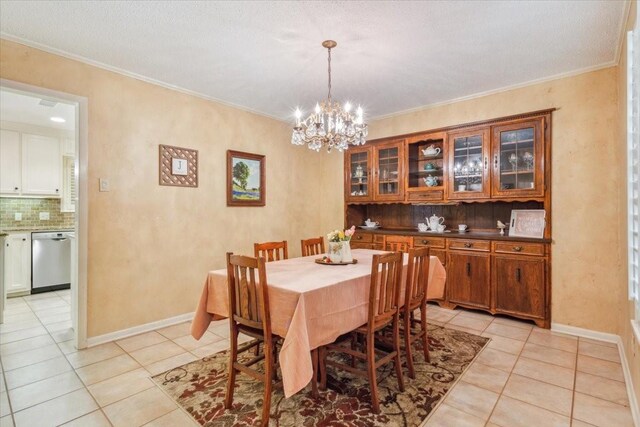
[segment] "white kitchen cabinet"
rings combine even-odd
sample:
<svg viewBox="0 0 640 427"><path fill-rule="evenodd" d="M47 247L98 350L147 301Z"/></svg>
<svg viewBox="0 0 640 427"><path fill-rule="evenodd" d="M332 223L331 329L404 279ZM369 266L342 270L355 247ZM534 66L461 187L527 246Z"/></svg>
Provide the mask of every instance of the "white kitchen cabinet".
<svg viewBox="0 0 640 427"><path fill-rule="evenodd" d="M20 153L20 133L4 129L0 131L0 193L7 194L19 194L21 189L21 176Z"/></svg>
<svg viewBox="0 0 640 427"><path fill-rule="evenodd" d="M60 143L59 139L38 135L26 134L22 134L22 189L21 193L24 195L36 195L61 196L62 159L60 149Z"/></svg>
<svg viewBox="0 0 640 427"><path fill-rule="evenodd" d="M29 233L11 233L5 239L4 283L7 295L30 293L31 289L31 237Z"/></svg>

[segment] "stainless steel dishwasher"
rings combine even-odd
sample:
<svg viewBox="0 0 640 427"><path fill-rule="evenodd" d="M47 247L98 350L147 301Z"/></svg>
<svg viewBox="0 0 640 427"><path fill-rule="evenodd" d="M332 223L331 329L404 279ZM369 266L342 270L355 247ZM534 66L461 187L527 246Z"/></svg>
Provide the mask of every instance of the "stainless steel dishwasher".
<svg viewBox="0 0 640 427"><path fill-rule="evenodd" d="M47 232L32 232L32 294L61 289L70 289L71 267L71 244L68 231L52 231Z"/></svg>

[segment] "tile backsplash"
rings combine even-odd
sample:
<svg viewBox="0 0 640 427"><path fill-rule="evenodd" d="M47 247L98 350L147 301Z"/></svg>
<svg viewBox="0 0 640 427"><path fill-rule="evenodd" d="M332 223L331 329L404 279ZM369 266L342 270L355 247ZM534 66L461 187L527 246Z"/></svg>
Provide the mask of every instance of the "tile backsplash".
<svg viewBox="0 0 640 427"><path fill-rule="evenodd" d="M51 229L58 228L62 229L73 228L75 215L73 212L60 212L61 204L61 199L50 198L46 199L40 198L3 198L0 198L0 230L23 229ZM39 220L40 212L48 212L50 217L49 220ZM22 220L18 221L15 220L15 213L22 213Z"/></svg>

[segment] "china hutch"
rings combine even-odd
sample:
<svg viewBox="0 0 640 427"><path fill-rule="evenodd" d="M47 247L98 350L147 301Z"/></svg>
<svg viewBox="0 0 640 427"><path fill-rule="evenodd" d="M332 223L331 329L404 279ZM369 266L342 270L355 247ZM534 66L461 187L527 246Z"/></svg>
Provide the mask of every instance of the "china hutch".
<svg viewBox="0 0 640 427"><path fill-rule="evenodd" d="M413 235L413 247L429 247L431 254L438 257L447 270L446 291L440 305L451 308L459 306L532 320L539 326L549 328L551 320L551 189L551 117L553 108L529 113L370 141L364 146L352 148L345 152L345 226L362 225L367 218L379 222L381 227L375 230L358 230L352 241L352 248L382 249L384 235ZM517 209L545 210L545 230L542 238L526 238L509 236L509 230L502 236L496 227L497 220L509 225L511 211ZM433 215L444 217L447 228L443 233L419 232L416 225ZM466 232L458 232L458 224L467 224Z"/></svg>

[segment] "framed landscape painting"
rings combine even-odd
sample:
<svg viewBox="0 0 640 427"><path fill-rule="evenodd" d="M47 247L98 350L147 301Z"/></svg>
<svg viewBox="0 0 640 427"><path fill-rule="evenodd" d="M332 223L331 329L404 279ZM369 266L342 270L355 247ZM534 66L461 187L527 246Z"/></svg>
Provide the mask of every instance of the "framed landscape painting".
<svg viewBox="0 0 640 427"><path fill-rule="evenodd" d="M261 155L230 150L227 150L227 206L265 206L266 196L265 165L265 156Z"/></svg>

